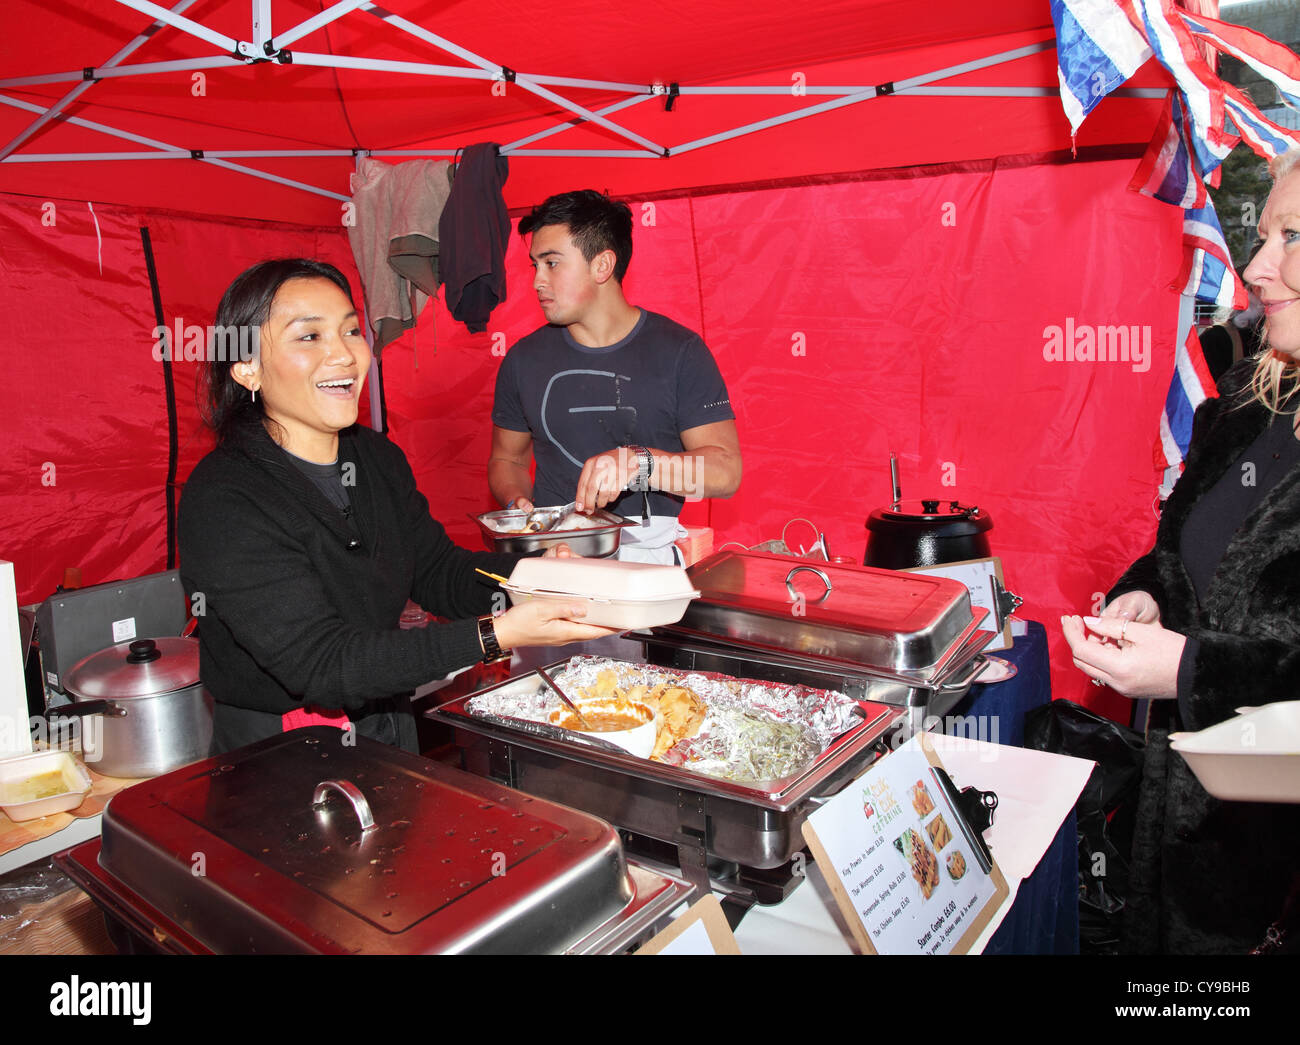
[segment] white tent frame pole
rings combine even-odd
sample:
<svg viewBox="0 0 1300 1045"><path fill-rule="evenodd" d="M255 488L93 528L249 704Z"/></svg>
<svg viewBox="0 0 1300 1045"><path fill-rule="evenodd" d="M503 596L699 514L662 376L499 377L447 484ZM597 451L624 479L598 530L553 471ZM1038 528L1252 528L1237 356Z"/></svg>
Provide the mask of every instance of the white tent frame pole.
<svg viewBox="0 0 1300 1045"><path fill-rule="evenodd" d="M255 49L265 52L265 46L271 39L273 34L271 0L251 0L252 8L251 19L252 42Z"/></svg>
<svg viewBox="0 0 1300 1045"><path fill-rule="evenodd" d="M212 164L226 169L340 201L346 201L349 197L301 182L240 165L219 158L195 157L189 150L78 117L61 116L68 123L159 149L161 158L196 158L200 162ZM38 113L43 111L40 106L0 94L0 103ZM22 162L27 158L20 156L10 156L4 163ZM158 158L151 154L146 154L138 158Z"/></svg>
<svg viewBox="0 0 1300 1045"><path fill-rule="evenodd" d="M938 80L1019 59L1056 46L1052 39L909 78L893 81L893 91L884 93L875 86L840 98L744 125L677 146L671 150L670 155L678 155L704 147L878 97L888 96L893 93L910 93L922 85Z"/></svg>
<svg viewBox="0 0 1300 1045"><path fill-rule="evenodd" d="M188 34L199 38L232 55L239 51L238 41L208 28L199 23L167 10L147 0L113 0L115 2L144 14L150 15L157 20Z"/></svg>
<svg viewBox="0 0 1300 1045"><path fill-rule="evenodd" d="M463 150L445 148L441 149L345 150L203 150L202 160L244 158L344 158L359 154L378 157L451 157ZM195 158L190 151L173 151L22 154L8 158L7 163L38 163L157 160L186 160ZM658 153L642 150L521 149L509 154L530 157L565 157L662 159ZM6 101L1 95L0 102Z"/></svg>
<svg viewBox="0 0 1300 1045"><path fill-rule="evenodd" d="M114 68L106 67L94 67L93 78L88 84L103 79L114 79L134 76L225 67L242 64L230 56L223 55L204 58L182 59L148 63L142 63ZM86 80L83 70L72 70L59 73L0 80L0 89L7 89L62 82Z"/></svg>
<svg viewBox="0 0 1300 1045"><path fill-rule="evenodd" d="M273 37L273 45L278 50L286 47L309 34L367 4L369 0L340 0L340 1L282 34Z"/></svg>
<svg viewBox="0 0 1300 1045"><path fill-rule="evenodd" d="M372 59L312 52L293 51L293 65L399 73L413 75L458 78L487 81L493 79L495 73L478 69L394 60Z"/></svg>
<svg viewBox="0 0 1300 1045"><path fill-rule="evenodd" d="M674 156L766 129L851 105L876 97L878 93L877 88L873 87L867 90L762 120L753 122L671 148L669 155Z"/></svg>
<svg viewBox="0 0 1300 1045"><path fill-rule="evenodd" d="M502 76L502 67L407 20L370 4L365 9L388 24L437 48L452 54L490 73L493 79ZM665 147L632 132L588 109L559 95L524 75L516 74L515 84L624 138L651 150L664 153ZM639 86L635 89L639 92L649 90Z"/></svg>
<svg viewBox="0 0 1300 1045"><path fill-rule="evenodd" d="M47 123L53 119L78 97L93 86L95 81L84 81L58 100L7 144L0 148L0 162L10 155L15 149ZM117 65L151 38L151 36L164 24L156 20L147 30L137 35L104 63L102 67L109 68ZM181 0L171 9L173 14L181 14L198 0Z"/></svg>
<svg viewBox="0 0 1300 1045"><path fill-rule="evenodd" d="M500 150L502 154L510 154L533 142L579 125L581 121L573 121L556 125L502 146ZM608 115L612 113L648 100L654 96L646 94L624 99L614 103L598 111L600 115Z"/></svg>

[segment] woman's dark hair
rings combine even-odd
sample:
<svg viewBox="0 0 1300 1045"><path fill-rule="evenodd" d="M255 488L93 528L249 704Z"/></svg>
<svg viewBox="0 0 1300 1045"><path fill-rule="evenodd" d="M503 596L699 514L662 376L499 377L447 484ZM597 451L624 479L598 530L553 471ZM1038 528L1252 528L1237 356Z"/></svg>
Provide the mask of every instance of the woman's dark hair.
<svg viewBox="0 0 1300 1045"><path fill-rule="evenodd" d="M233 368L237 363L253 361L263 327L268 318L274 298L283 284L294 279L327 279L340 288L349 300L353 300L349 280L332 264L308 259L296 258L260 262L241 273L227 288L218 306L200 386L202 416L206 424L215 431L220 443L248 425L265 423L265 408L262 398L253 399L248 390L234 380Z"/></svg>
<svg viewBox="0 0 1300 1045"><path fill-rule="evenodd" d="M632 257L632 215L629 205L594 190L579 190L549 197L519 222L519 234L523 236L545 226L563 225L568 227L571 238L588 262L605 250L613 250L616 259L613 277L621 284Z"/></svg>

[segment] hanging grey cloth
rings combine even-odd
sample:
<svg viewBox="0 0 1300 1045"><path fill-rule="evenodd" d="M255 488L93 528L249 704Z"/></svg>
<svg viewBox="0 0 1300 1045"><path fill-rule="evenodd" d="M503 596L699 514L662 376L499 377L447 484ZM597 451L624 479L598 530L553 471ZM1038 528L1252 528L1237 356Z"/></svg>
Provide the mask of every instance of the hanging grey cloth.
<svg viewBox="0 0 1300 1045"><path fill-rule="evenodd" d="M502 192L508 173L508 158L501 155L497 144L477 144L466 149L457 169L449 198L439 223L442 277L446 285L446 303L454 318L465 323L470 332L482 332L492 311L506 296L505 258L511 227Z"/></svg>
<svg viewBox="0 0 1300 1045"><path fill-rule="evenodd" d="M439 281L439 223L450 192L448 161L410 161L395 165L364 157L351 178L352 200L355 206L355 223L348 226L349 239L363 285L367 318L374 336L375 354L414 325L428 298L435 295Z"/></svg>

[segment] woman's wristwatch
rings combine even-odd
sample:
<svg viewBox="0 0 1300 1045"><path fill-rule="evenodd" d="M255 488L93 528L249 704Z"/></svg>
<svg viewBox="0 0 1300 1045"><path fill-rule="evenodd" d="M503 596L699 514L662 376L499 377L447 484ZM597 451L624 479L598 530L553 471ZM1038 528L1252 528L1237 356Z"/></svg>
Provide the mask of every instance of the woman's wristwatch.
<svg viewBox="0 0 1300 1045"><path fill-rule="evenodd" d="M482 663L491 664L510 659L512 655L512 651L508 649L504 650L500 647L495 631L494 618L491 614L477 618L478 633L483 653Z"/></svg>

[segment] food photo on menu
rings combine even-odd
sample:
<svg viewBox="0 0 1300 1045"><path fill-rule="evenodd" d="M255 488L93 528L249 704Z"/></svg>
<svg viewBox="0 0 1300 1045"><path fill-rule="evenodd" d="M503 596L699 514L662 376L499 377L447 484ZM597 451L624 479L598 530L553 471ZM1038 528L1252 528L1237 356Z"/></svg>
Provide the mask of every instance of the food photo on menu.
<svg viewBox="0 0 1300 1045"><path fill-rule="evenodd" d="M841 0L551 5L542 25L514 4L359 0L0 0L0 312L13 318L8 379L20 409L0 411L0 954L635 954L680 921L677 945L761 954L1235 956L1300 950L1300 0ZM686 912L707 901L722 915L687 935Z"/></svg>

